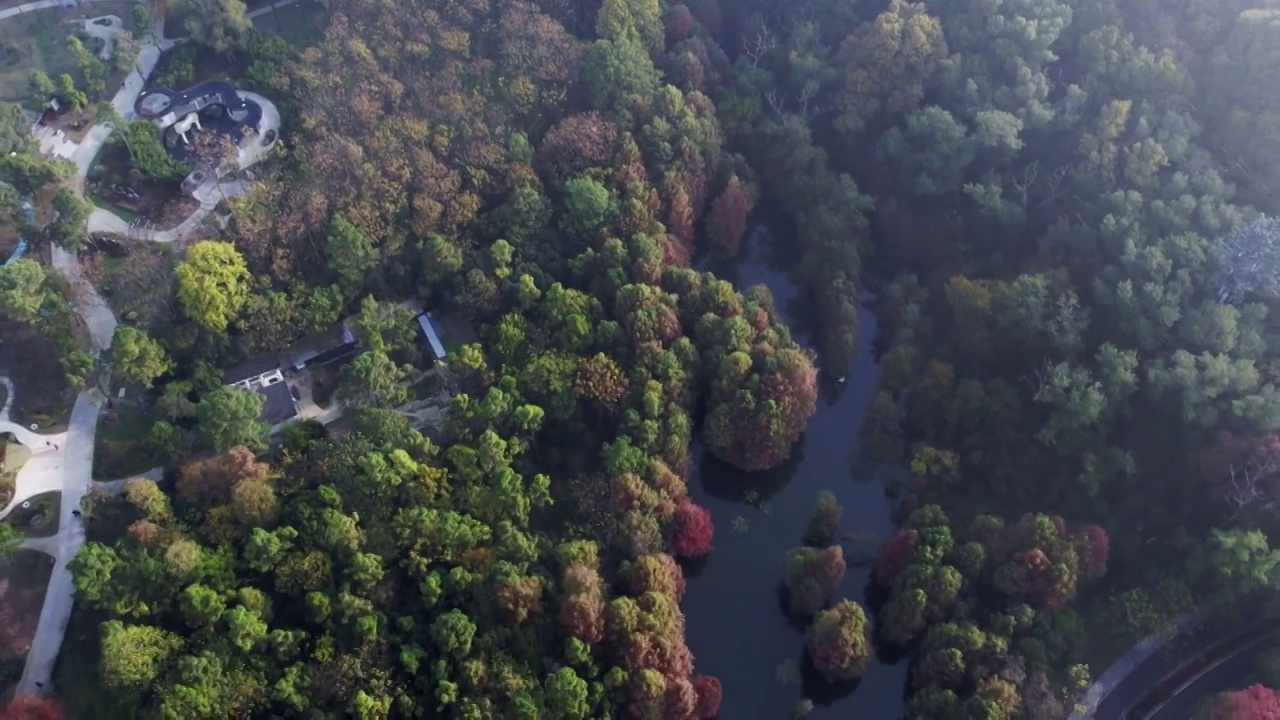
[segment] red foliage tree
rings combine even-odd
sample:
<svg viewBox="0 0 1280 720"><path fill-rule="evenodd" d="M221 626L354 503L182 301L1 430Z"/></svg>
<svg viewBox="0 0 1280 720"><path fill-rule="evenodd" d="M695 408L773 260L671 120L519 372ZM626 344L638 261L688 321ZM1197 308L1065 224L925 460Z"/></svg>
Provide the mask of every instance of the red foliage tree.
<svg viewBox="0 0 1280 720"><path fill-rule="evenodd" d="M652 459L647 469L646 476L652 486L660 491L665 497L678 504L688 501L688 490L686 481L680 474L672 470L670 466L660 460Z"/></svg>
<svg viewBox="0 0 1280 720"><path fill-rule="evenodd" d="M1245 689L1221 694L1213 704L1209 714L1210 720L1280 720L1280 691L1271 689L1259 684L1255 684Z"/></svg>
<svg viewBox="0 0 1280 720"><path fill-rule="evenodd" d="M691 682L698 696L697 717L701 720L711 720L718 716L722 699L722 689L720 681L716 677L706 676L695 676Z"/></svg>
<svg viewBox="0 0 1280 720"><path fill-rule="evenodd" d="M705 509L690 502L685 502L677 508L670 532L669 547L671 553L678 557L690 558L703 556L711 551L714 528L709 512Z"/></svg>
<svg viewBox="0 0 1280 720"><path fill-rule="evenodd" d="M595 111L567 116L551 127L543 138L535 155L535 166L557 180L563 180L575 176L592 167L606 167L610 165L618 132L617 127Z"/></svg>
<svg viewBox="0 0 1280 720"><path fill-rule="evenodd" d="M638 510L644 512L652 512L657 506L659 498L642 478L629 472L613 478L611 482L611 498L614 509L620 515L632 510Z"/></svg>
<svg viewBox="0 0 1280 720"><path fill-rule="evenodd" d="M737 255L741 249L741 243L747 228L747 218L752 208L753 204L750 194L735 175L729 181L723 192L713 201L705 222L708 236L713 249L732 255Z"/></svg>
<svg viewBox="0 0 1280 720"><path fill-rule="evenodd" d="M677 179L672 178L667 184L667 190L669 201L664 223L669 233L677 238L690 255L694 244L694 210L690 195L684 184Z"/></svg>
<svg viewBox="0 0 1280 720"><path fill-rule="evenodd" d="M65 720L67 716L58 703L48 698L30 695L22 695L14 698L0 713L0 720Z"/></svg>
<svg viewBox="0 0 1280 720"><path fill-rule="evenodd" d="M868 631L867 619L861 606L851 600L842 600L831 609L819 612L808 632L806 646L815 668L830 682L845 682L861 676L874 652Z"/></svg>
<svg viewBox="0 0 1280 720"><path fill-rule="evenodd" d="M809 547L796 548L789 553L786 581L788 608L795 614L805 616L811 615L822 609L836 591L846 569L842 546L834 545L822 550Z"/></svg>
<svg viewBox="0 0 1280 720"><path fill-rule="evenodd" d="M582 565L575 565L565 570L563 585L566 598L562 605L559 620L561 628L569 635L577 638L590 645L599 644L604 637L605 623L605 606L603 596L603 582L596 570Z"/></svg>
<svg viewBox="0 0 1280 720"><path fill-rule="evenodd" d="M1104 529L1096 525L1087 525L1079 529L1074 536L1080 571L1080 579L1091 582L1098 580L1106 573L1109 556L1109 537Z"/></svg>
<svg viewBox="0 0 1280 720"><path fill-rule="evenodd" d="M696 690L688 679L682 678L668 678L666 687L664 720L697 720L698 701L699 697Z"/></svg>
<svg viewBox="0 0 1280 720"><path fill-rule="evenodd" d="M668 46L673 46L677 43L689 37L692 33L696 22L690 9L685 4L677 4L670 7L665 16L665 25L667 42Z"/></svg>
<svg viewBox="0 0 1280 720"><path fill-rule="evenodd" d="M1054 563L1039 547L1016 552L1009 561L997 571L995 578L997 585L1007 592L1023 594L1033 603L1051 611L1059 610L1075 596L1076 578L1069 568L1060 563Z"/></svg>
<svg viewBox="0 0 1280 720"><path fill-rule="evenodd" d="M875 561L874 570L875 582L884 587L891 587L894 580L909 563L914 552L920 541L919 532L914 529L905 529L900 531L880 548Z"/></svg>
<svg viewBox="0 0 1280 720"><path fill-rule="evenodd" d="M785 461L816 408L817 388L817 372L811 357L798 347L777 348L762 342L750 352L736 351L727 355L712 380L707 412L702 425L702 440L714 454L738 468L751 471L770 469ZM760 335L770 336L772 328Z"/></svg>

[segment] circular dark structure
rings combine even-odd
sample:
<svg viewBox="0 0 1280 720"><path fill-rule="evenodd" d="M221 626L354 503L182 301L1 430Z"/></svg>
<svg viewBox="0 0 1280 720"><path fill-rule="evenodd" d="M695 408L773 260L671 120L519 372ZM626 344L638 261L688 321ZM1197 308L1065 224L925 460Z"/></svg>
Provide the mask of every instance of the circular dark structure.
<svg viewBox="0 0 1280 720"><path fill-rule="evenodd" d="M256 133L263 114L262 107L256 102L242 97L230 83L223 81L207 81L178 92L162 87L150 88L136 99L134 109L137 116L153 121L161 130L162 142L169 154L180 160L185 160L190 152L190 145L184 142L175 128L183 119L195 115L200 124L195 133L214 132L231 138L238 144L246 137ZM194 139L188 131L188 143Z"/></svg>
<svg viewBox="0 0 1280 720"><path fill-rule="evenodd" d="M146 91L136 100L134 109L138 116L150 119L165 120L165 116L172 114L171 123L191 113L198 113L203 117L220 120L225 116L238 125L256 128L262 117L262 109L257 103L244 99L229 82L222 81L207 81L178 92L159 87Z"/></svg>

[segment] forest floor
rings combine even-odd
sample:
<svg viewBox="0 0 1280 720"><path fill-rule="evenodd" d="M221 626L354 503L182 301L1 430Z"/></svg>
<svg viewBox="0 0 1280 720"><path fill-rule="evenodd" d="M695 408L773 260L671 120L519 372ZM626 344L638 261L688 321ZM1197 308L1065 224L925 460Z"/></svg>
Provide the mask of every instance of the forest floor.
<svg viewBox="0 0 1280 720"><path fill-rule="evenodd" d="M54 562L53 558L41 552L22 550L12 557L0 561L0 682L5 690L21 676L24 662L32 644Z"/></svg>
<svg viewBox="0 0 1280 720"><path fill-rule="evenodd" d="M265 11L252 19L256 29L265 34L277 35L300 50L322 41L324 36L324 28L319 20L324 16L317 9L315 0L302 0L287 6L275 6L274 10L263 7Z"/></svg>

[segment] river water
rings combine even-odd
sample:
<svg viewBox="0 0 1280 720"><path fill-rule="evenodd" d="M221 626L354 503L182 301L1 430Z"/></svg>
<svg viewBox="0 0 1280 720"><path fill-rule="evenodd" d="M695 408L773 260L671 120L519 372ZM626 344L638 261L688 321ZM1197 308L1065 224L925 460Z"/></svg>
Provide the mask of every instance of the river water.
<svg viewBox="0 0 1280 720"><path fill-rule="evenodd" d="M800 545L819 491L831 490L843 506L842 534L873 538L871 542L844 542L849 566L835 599L850 598L864 604L875 541L895 532L879 469L867 466L859 457L859 430L863 412L873 397L880 372L870 347L876 331L874 314L863 309L857 350L842 385L824 376L817 411L785 466L763 473L747 473L731 468L695 447L695 469L689 485L693 500L710 510L716 529L713 553L687 570L688 588L682 605L686 618L688 643L695 657L697 672L717 676L723 685L722 719L787 720L802 697L817 705L810 718L900 718L907 672L905 659L889 665L876 659L855 686L829 687L804 666L804 631L787 618L781 596L786 551ZM761 226L751 233L743 260L702 266L742 288L766 284L798 342L810 346L805 311L796 287L784 271L787 247Z"/></svg>

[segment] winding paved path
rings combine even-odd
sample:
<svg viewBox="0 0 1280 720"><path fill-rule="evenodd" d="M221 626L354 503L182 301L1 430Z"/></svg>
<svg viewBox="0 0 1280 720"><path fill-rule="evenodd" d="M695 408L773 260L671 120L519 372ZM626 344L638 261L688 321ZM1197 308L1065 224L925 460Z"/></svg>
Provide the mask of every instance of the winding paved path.
<svg viewBox="0 0 1280 720"><path fill-rule="evenodd" d="M61 491L61 504L58 531L53 537L28 540L23 546L52 555L55 561L37 627L16 694L38 694L50 689L53 673L73 607L74 583L67 566L85 542L85 530L80 518L73 515L93 485L92 474L96 427L104 397L96 390L81 392L75 401L67 432L44 436L9 421L8 414L17 391L8 378L0 377L0 383L8 393L0 413L0 432L12 432L33 454L16 476L14 498L0 516L6 515L18 503L44 492ZM97 358L109 347L118 322L112 311L83 273L76 255L54 246L51 263L70 283L76 298L74 308L86 323L91 337L92 353ZM135 102L163 52L186 39L165 39L162 21L157 20L151 36L142 44L134 73L130 73L111 101L120 116L131 121ZM176 228L154 234L151 239L160 242L174 242L192 232L222 198L247 193L249 185L236 181L201 187L194 193L202 207ZM109 123L94 125L79 144L63 143L57 149L77 166L74 188L83 195L85 177L99 151L115 128ZM128 224L107 211L95 210L87 221L89 231L121 232ZM42 0L0 11L0 21L26 12L67 6L66 0ZM264 118L272 128L279 128L279 113L264 97ZM295 0L282 0L247 14L252 18L290 4ZM126 479L104 484L108 491L117 492L123 489ZM262 152L250 155L252 164L266 156ZM82 0L80 5L106 0Z"/></svg>

